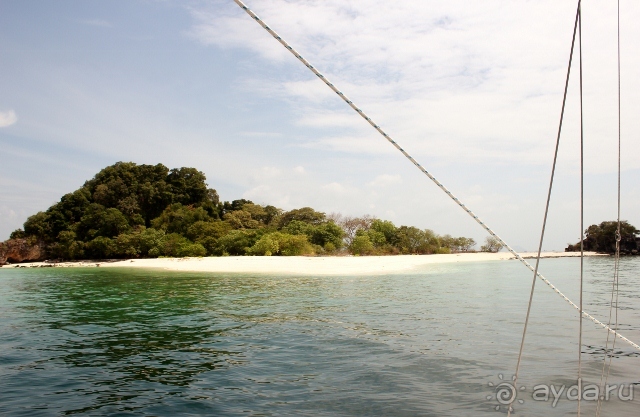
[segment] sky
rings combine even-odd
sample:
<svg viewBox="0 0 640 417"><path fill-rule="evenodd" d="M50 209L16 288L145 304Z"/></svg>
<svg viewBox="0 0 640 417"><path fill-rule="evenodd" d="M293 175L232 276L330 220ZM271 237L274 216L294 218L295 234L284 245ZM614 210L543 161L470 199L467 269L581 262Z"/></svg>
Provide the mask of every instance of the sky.
<svg viewBox="0 0 640 417"><path fill-rule="evenodd" d="M289 210L305 206L346 215L368 215L483 242L487 233L231 0L0 1L0 239L5 239L33 213L47 209L64 194L75 190L104 167L119 161L194 167L203 172L224 201L244 198ZM517 251L537 249L557 132L576 7L576 0L485 0L481 2L456 0L385 1L373 0L248 0L245 4L272 27ZM583 71L585 198L585 226L616 218L617 150L617 118L616 1L587 0L583 2ZM640 45L640 2L621 0L622 217L640 228L640 116ZM580 237L580 134L577 54L570 84L544 250L560 250Z"/></svg>

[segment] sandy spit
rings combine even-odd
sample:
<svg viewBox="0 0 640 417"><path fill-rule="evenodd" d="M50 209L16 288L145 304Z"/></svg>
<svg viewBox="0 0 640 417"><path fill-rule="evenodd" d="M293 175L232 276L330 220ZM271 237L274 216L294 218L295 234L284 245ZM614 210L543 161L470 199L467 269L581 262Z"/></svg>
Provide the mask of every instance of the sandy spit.
<svg viewBox="0 0 640 417"><path fill-rule="evenodd" d="M178 271L236 273L289 274L302 275L341 275L382 274L412 270L428 264L515 260L514 256L507 252L498 253L471 253L428 255L370 256L306 257L214 257L192 258L172 258L88 261L54 263L49 261L7 265L2 268L49 267L68 267L149 268ZM573 252L546 252L541 255L545 258L564 257L575 257L581 254ZM523 258L535 258L537 253L522 253ZM585 256L603 256L592 252L585 252Z"/></svg>

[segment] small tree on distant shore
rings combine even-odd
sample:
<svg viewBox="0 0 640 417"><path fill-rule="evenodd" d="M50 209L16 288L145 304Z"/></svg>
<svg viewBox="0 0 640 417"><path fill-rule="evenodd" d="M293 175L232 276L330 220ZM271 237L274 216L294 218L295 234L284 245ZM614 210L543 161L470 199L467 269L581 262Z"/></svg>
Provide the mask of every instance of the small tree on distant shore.
<svg viewBox="0 0 640 417"><path fill-rule="evenodd" d="M593 251L611 254L615 253L616 247L616 237L618 226L617 221L605 221L597 225L595 224L590 226L586 229L583 243L585 251ZM640 238L640 231L626 221L621 221L620 226L620 252L623 254L638 254ZM565 251L568 252L575 252L580 251L580 241L575 244L569 244Z"/></svg>
<svg viewBox="0 0 640 417"><path fill-rule="evenodd" d="M495 253L500 251L504 246L498 238L492 236L488 236L485 240L485 244L481 246L481 252L486 252Z"/></svg>

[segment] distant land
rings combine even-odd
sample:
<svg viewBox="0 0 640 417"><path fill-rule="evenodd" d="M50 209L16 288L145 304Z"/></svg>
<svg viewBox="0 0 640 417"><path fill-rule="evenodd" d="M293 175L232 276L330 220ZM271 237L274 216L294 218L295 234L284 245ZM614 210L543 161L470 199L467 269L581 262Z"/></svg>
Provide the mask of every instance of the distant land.
<svg viewBox="0 0 640 417"><path fill-rule="evenodd" d="M472 251L476 243L472 238L444 236L412 226L396 226L392 222L367 216L351 217L320 212L308 207L286 211L271 205L261 205L245 199L221 202L216 190L208 187L205 175L196 169L187 167L170 169L163 165L140 165L130 162L119 162L103 169L76 191L65 195L54 205L29 217L22 228L13 232L8 240L0 244L0 264L49 259L67 260L258 255L262 256L327 255L344 255L442 254ZM491 237L481 249L490 253L499 251L502 246Z"/></svg>
<svg viewBox="0 0 640 417"><path fill-rule="evenodd" d="M476 241L470 238L436 234L432 230L403 225L397 226L390 221L367 216L351 217L335 213L327 215L308 206L288 211L270 205L261 205L245 199L221 202L216 190L208 187L205 175L196 169L186 167L170 169L163 165L139 165L132 162L119 162L103 169L76 191L65 195L45 211L36 213L27 219L23 228L13 232L7 241L0 243L0 264L50 260L68 261L79 260L155 258L161 257L252 256L377 255L442 254L475 252ZM614 253L616 221L588 227L584 250ZM621 251L626 254L638 254L639 230L623 221ZM490 235L479 249L483 252L499 252L503 246ZM579 245L569 245L566 251L580 250Z"/></svg>

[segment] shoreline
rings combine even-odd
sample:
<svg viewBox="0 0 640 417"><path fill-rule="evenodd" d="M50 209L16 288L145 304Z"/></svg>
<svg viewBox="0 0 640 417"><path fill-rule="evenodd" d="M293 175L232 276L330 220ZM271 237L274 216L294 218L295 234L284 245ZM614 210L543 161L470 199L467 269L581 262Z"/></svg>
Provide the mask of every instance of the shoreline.
<svg viewBox="0 0 640 417"><path fill-rule="evenodd" d="M418 255L364 256L290 257L267 257L253 256L182 258L167 258L108 260L93 260L66 262L36 262L4 265L2 269L20 268L65 267L145 268L172 271L196 272L237 273L273 273L307 275L341 275L380 274L410 271L429 264L515 260L514 256L508 252L488 253L473 253ZM540 258L580 257L580 252L543 252ZM524 259L536 259L537 253L520 253ZM592 252L585 252L585 256L609 256Z"/></svg>

